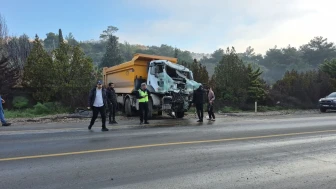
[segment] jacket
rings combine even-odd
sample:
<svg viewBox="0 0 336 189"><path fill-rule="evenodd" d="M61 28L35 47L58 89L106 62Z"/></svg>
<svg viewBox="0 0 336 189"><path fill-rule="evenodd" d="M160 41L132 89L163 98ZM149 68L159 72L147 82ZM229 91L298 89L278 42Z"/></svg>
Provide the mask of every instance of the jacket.
<svg viewBox="0 0 336 189"><path fill-rule="evenodd" d="M204 94L205 92L201 87L197 89L193 92L193 100L192 102L196 104L203 104L204 102Z"/></svg>
<svg viewBox="0 0 336 189"><path fill-rule="evenodd" d="M88 103L89 107L93 107L94 102L96 97L96 87L92 89L89 94ZM102 94L104 106L106 107L108 101L107 100L106 90L103 87L102 89Z"/></svg>
<svg viewBox="0 0 336 189"><path fill-rule="evenodd" d="M136 91L136 98L139 99L144 98L140 96L139 91ZM151 94L149 90L148 92L148 89L143 90L141 89L138 89L144 91L142 92L147 92L148 96L152 95Z"/></svg>
<svg viewBox="0 0 336 189"><path fill-rule="evenodd" d="M108 102L111 104L117 104L117 99L114 88L109 88L106 90L107 98Z"/></svg>
<svg viewBox="0 0 336 189"><path fill-rule="evenodd" d="M214 101L215 100L215 96L213 91L209 91L208 96L208 101L210 104L210 101Z"/></svg>

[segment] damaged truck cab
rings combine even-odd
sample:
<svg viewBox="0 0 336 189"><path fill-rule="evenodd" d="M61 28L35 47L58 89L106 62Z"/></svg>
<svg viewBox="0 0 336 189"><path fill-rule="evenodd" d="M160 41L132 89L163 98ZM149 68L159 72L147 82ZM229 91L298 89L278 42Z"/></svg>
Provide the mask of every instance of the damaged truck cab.
<svg viewBox="0 0 336 189"><path fill-rule="evenodd" d="M115 84L115 89L119 106L128 116L132 116L139 110L138 101L136 97L136 93L140 86L143 82L147 83L147 88L151 93L148 104L149 104L149 109L148 118L152 117L153 113L156 112L160 115L165 112L174 117L183 118L185 113L190 107L193 95L193 91L198 88L201 84L193 80L193 73L187 68L181 65L176 64L178 59L174 58L142 54L135 54L131 61L112 67L103 69L104 81L105 84L112 82Z"/></svg>

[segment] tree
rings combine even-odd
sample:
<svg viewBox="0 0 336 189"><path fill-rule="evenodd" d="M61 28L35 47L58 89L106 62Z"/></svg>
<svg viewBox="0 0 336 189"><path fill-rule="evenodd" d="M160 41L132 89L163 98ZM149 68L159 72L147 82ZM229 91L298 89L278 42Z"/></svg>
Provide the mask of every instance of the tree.
<svg viewBox="0 0 336 189"><path fill-rule="evenodd" d="M59 36L58 34L59 40L58 39L59 43L63 43L64 41L63 34L62 36L62 31L63 30L59 29Z"/></svg>
<svg viewBox="0 0 336 189"><path fill-rule="evenodd" d="M71 32L64 38L67 40L67 41L69 45L74 46L78 45L79 44L77 40L76 42L76 40Z"/></svg>
<svg viewBox="0 0 336 189"><path fill-rule="evenodd" d="M249 94L248 100L250 100L252 102L263 100L266 96L266 92L261 79L260 77L262 73L262 72L259 68L255 70L254 71L250 63L247 68L249 84L248 89L248 96Z"/></svg>
<svg viewBox="0 0 336 189"><path fill-rule="evenodd" d="M37 101L46 102L52 100L56 91L55 89L54 80L55 78L54 67L51 56L44 50L37 34L33 43L33 49L28 57L26 66L24 68L23 82L23 86L30 88L33 92L33 96Z"/></svg>
<svg viewBox="0 0 336 189"><path fill-rule="evenodd" d="M105 30L104 30L102 34L100 34L100 38L103 40L108 40L110 36L111 36L120 29L116 28L118 27L112 26L107 26L109 27Z"/></svg>
<svg viewBox="0 0 336 189"><path fill-rule="evenodd" d="M93 67L92 60L84 55L83 51L81 50L79 46L71 46L67 44L61 44L60 48L56 50L56 54L54 63L59 74L57 78L58 94L59 98L63 104L67 105L73 108L76 106L85 106L87 102L87 91L89 91L92 86L92 82L94 81L93 72Z"/></svg>
<svg viewBox="0 0 336 189"><path fill-rule="evenodd" d="M19 67L14 64L10 61L11 55L12 54L8 52L7 44L8 36L8 31L6 22L4 18L3 18L0 13L0 74L0 94L5 96L11 93L11 90L14 85L16 85L18 79L20 75L20 72Z"/></svg>
<svg viewBox="0 0 336 189"><path fill-rule="evenodd" d="M58 35L54 34L56 33L50 32L45 35L47 36L44 40L44 48L49 52L51 52L58 47L59 47L59 39Z"/></svg>
<svg viewBox="0 0 336 189"><path fill-rule="evenodd" d="M244 105L248 97L248 93L249 81L248 71L243 62L236 53L234 48L230 49L228 47L226 53L222 59L216 67L215 72L213 78L215 79L216 93L218 98L226 102L228 105L239 106L239 107Z"/></svg>
<svg viewBox="0 0 336 189"><path fill-rule="evenodd" d="M302 53L303 60L307 62L309 64L316 68L326 59L329 59L336 58L336 48L333 42L328 42L327 38L323 38L321 35L320 37L316 37L313 39L307 44L301 46L300 49Z"/></svg>
<svg viewBox="0 0 336 189"><path fill-rule="evenodd" d="M332 59L330 60L325 60L323 64L320 65L320 70L327 74L332 78L336 79L336 59Z"/></svg>
<svg viewBox="0 0 336 189"><path fill-rule="evenodd" d="M22 71L24 66L31 51L33 46L31 42L30 44L29 38L26 34L22 35L19 38L15 37L14 37L8 42L7 47L9 58L12 64L16 66Z"/></svg>
<svg viewBox="0 0 336 189"><path fill-rule="evenodd" d="M104 57L103 57L99 66L101 68L105 67L109 67L117 65L121 63L122 63L123 59L122 59L119 47L118 41L118 37L114 36L115 35L110 35L108 40L107 42L106 51Z"/></svg>

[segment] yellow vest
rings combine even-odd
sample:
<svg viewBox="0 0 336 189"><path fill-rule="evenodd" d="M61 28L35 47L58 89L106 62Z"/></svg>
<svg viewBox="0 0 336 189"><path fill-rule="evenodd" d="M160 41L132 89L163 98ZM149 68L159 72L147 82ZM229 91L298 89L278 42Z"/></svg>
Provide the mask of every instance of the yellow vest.
<svg viewBox="0 0 336 189"><path fill-rule="evenodd" d="M141 89L137 90L139 91L140 98L141 96L145 96L144 98L139 99L139 103L146 102L148 102L148 96L146 96L144 95L147 95L147 91L145 92L144 93Z"/></svg>

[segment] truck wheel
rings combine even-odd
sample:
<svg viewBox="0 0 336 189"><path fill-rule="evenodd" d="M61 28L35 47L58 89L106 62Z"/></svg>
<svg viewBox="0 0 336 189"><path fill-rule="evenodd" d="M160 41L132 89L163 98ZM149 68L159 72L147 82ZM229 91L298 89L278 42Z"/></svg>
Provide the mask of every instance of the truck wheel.
<svg viewBox="0 0 336 189"><path fill-rule="evenodd" d="M176 117L179 118L183 118L184 116L184 112L176 112Z"/></svg>
<svg viewBox="0 0 336 189"><path fill-rule="evenodd" d="M163 113L162 110L159 110L158 113L159 116L162 116Z"/></svg>
<svg viewBox="0 0 336 189"><path fill-rule="evenodd" d="M147 118L150 119L152 118L153 112L153 104L152 99L149 99L148 104L148 111Z"/></svg>
<svg viewBox="0 0 336 189"><path fill-rule="evenodd" d="M325 113L327 109L325 108L320 108L320 111L323 113Z"/></svg>
<svg viewBox="0 0 336 189"><path fill-rule="evenodd" d="M132 115L132 110L130 98L127 98L125 102L125 110L126 116L132 116L133 114Z"/></svg>

